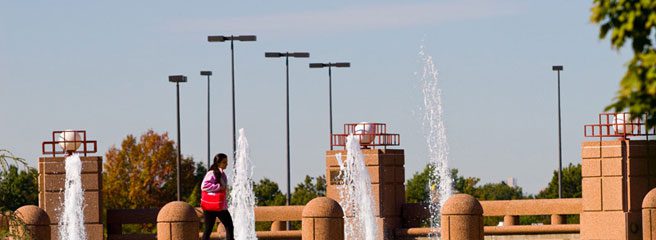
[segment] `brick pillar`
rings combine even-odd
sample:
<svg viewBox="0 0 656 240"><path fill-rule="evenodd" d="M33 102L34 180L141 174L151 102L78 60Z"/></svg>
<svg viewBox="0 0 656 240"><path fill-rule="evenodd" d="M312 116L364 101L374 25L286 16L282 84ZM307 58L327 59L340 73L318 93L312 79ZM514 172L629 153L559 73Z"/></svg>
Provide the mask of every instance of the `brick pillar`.
<svg viewBox="0 0 656 240"><path fill-rule="evenodd" d="M463 239L472 240L484 240L483 208L478 200L470 195L466 194L455 194L447 200L441 210L441 221L442 225L440 230L441 232L441 240L459 240Z"/></svg>
<svg viewBox="0 0 656 240"><path fill-rule="evenodd" d="M395 230L401 226L401 208L405 201L405 190L404 183L405 179L404 158L404 150L400 149L362 149L366 166L369 173L372 185L372 191L374 203L374 214L378 227L378 231L376 239L394 239ZM326 154L327 196L339 202L340 198L337 186L341 183L337 177L339 174L339 166L336 158L336 154L342 154L342 160L345 161L347 153L345 150L328 150ZM344 213L348 216L351 213Z"/></svg>
<svg viewBox="0 0 656 240"><path fill-rule="evenodd" d="M41 157L39 160L39 165L38 169L39 173L38 179L39 193L39 207L46 211L51 221L51 237L58 237L58 225L60 218L61 207L64 200L64 191L66 174L65 169L65 157ZM81 177L84 194L84 221L88 239L103 239L103 226L101 222L102 216L102 157L99 156L85 157L80 156L82 164L82 173Z"/></svg>
<svg viewBox="0 0 656 240"><path fill-rule="evenodd" d="M596 141L584 142L582 146L582 184L583 198L581 218L581 239L642 239L642 201L648 191L656 186L656 142L640 140L613 140L609 141Z"/></svg>

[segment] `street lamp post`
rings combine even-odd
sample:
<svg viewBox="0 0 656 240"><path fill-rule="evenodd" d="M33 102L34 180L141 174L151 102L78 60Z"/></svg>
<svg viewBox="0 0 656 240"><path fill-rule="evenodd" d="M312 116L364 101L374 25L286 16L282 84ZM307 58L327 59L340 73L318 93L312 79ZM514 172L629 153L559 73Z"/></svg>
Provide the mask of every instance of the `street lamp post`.
<svg viewBox="0 0 656 240"><path fill-rule="evenodd" d="M332 140L333 130L333 124L332 103L332 67L342 67L349 68L351 63L345 62L332 63L328 62L330 63L310 63L309 66L311 68L321 68L328 67L329 85L329 111L330 137ZM333 150L332 141L331 139L330 150Z"/></svg>
<svg viewBox="0 0 656 240"><path fill-rule="evenodd" d="M176 183L177 191L176 193L177 197L177 201L180 201L180 172L181 150L181 145L180 122L180 110L179 83L183 82L187 82L187 77L182 75L174 75L169 77L169 82L173 82L176 83L176 92L177 114L177 144L176 167Z"/></svg>
<svg viewBox="0 0 656 240"><path fill-rule="evenodd" d="M200 75L205 76L207 76L207 168L209 171L210 165L210 154L211 150L210 139L210 76L212 75L212 71L202 71L201 70Z"/></svg>
<svg viewBox="0 0 656 240"><path fill-rule="evenodd" d="M231 82L232 90L232 114L233 146L233 164L237 160L235 159L236 153L236 137L235 102L235 83L234 60L234 41L256 41L256 35L246 35L232 36L234 35L226 36L218 35L216 36L208 36L208 42L221 42L230 41L231 57L231 72L232 84Z"/></svg>
<svg viewBox="0 0 656 240"><path fill-rule="evenodd" d="M310 53L304 52L292 52L294 53L286 52L266 52L265 55L266 58L278 58L285 57L286 75L286 143L287 177L287 184L286 205L290 205L291 194L290 193L290 145L289 122L289 57L302 58L308 58ZM287 229L289 229L289 222L287 222Z"/></svg>
<svg viewBox="0 0 656 240"><path fill-rule="evenodd" d="M562 65L556 65L551 67L553 71L557 71L558 81L558 125L559 147L559 160L558 181L558 197L562 199L562 150L561 129L561 114L560 93L560 71L563 71L564 69Z"/></svg>

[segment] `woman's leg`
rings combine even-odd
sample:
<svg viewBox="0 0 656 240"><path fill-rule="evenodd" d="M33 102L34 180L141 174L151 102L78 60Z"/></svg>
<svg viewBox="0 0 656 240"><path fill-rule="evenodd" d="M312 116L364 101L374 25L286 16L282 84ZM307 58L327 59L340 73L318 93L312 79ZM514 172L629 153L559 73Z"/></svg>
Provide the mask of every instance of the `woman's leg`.
<svg viewBox="0 0 656 240"><path fill-rule="evenodd" d="M228 210L221 210L223 211L219 211L217 216L226 229L226 240L234 240L234 228L231 216Z"/></svg>
<svg viewBox="0 0 656 240"><path fill-rule="evenodd" d="M205 225L202 240L208 240L210 239L210 235L216 222L217 214L217 212L209 211L204 211L204 221Z"/></svg>

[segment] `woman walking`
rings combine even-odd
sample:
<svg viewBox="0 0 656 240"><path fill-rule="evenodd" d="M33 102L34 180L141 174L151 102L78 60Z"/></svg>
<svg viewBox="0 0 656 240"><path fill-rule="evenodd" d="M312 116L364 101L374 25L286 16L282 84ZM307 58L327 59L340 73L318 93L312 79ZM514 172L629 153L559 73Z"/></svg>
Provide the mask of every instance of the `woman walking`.
<svg viewBox="0 0 656 240"><path fill-rule="evenodd" d="M226 240L234 240L234 229L232 219L227 207L227 177L224 171L228 164L228 159L226 154L220 153L214 157L213 162L203 180L201 187L202 192L201 201L201 207L204 212L204 218L205 226L202 238L202 240L209 240L217 217L226 229Z"/></svg>

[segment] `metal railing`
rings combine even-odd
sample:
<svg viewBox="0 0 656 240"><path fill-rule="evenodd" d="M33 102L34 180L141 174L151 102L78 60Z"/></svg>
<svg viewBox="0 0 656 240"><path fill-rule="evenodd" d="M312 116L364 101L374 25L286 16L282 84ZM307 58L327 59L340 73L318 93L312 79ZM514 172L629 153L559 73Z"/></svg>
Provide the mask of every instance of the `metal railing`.
<svg viewBox="0 0 656 240"><path fill-rule="evenodd" d="M387 128L385 123L348 123L344 125L344 133L333 134L331 137L331 146L336 147L346 147L346 139L349 135L353 135L360 139L360 145L365 148L374 147L400 146L400 134L395 134L387 133ZM368 131L360 131L365 129L363 128L369 128Z"/></svg>
<svg viewBox="0 0 656 240"><path fill-rule="evenodd" d="M54 158L58 154L62 154L79 153L85 156L89 153L97 153L97 141L93 140L87 140L86 130L65 130L63 131L53 131L51 141L46 141L42 142L42 154L47 155L51 154ZM82 148L78 150L72 152L68 152L63 148L61 146L62 144L67 145L68 143L75 144L79 143ZM69 140L62 137L61 140L58 139L60 135L66 132L72 132L76 137L79 133L81 139L77 140ZM89 144L92 148L88 147Z"/></svg>
<svg viewBox="0 0 656 240"><path fill-rule="evenodd" d="M656 135L656 127L650 131L646 128L645 119L646 115L641 116L635 120L631 120L631 115L628 113L601 113L598 117L598 123L594 124L588 124L584 125L584 137L597 137L601 139L605 137L617 137L627 139L632 136L642 136L649 139L649 135Z"/></svg>

